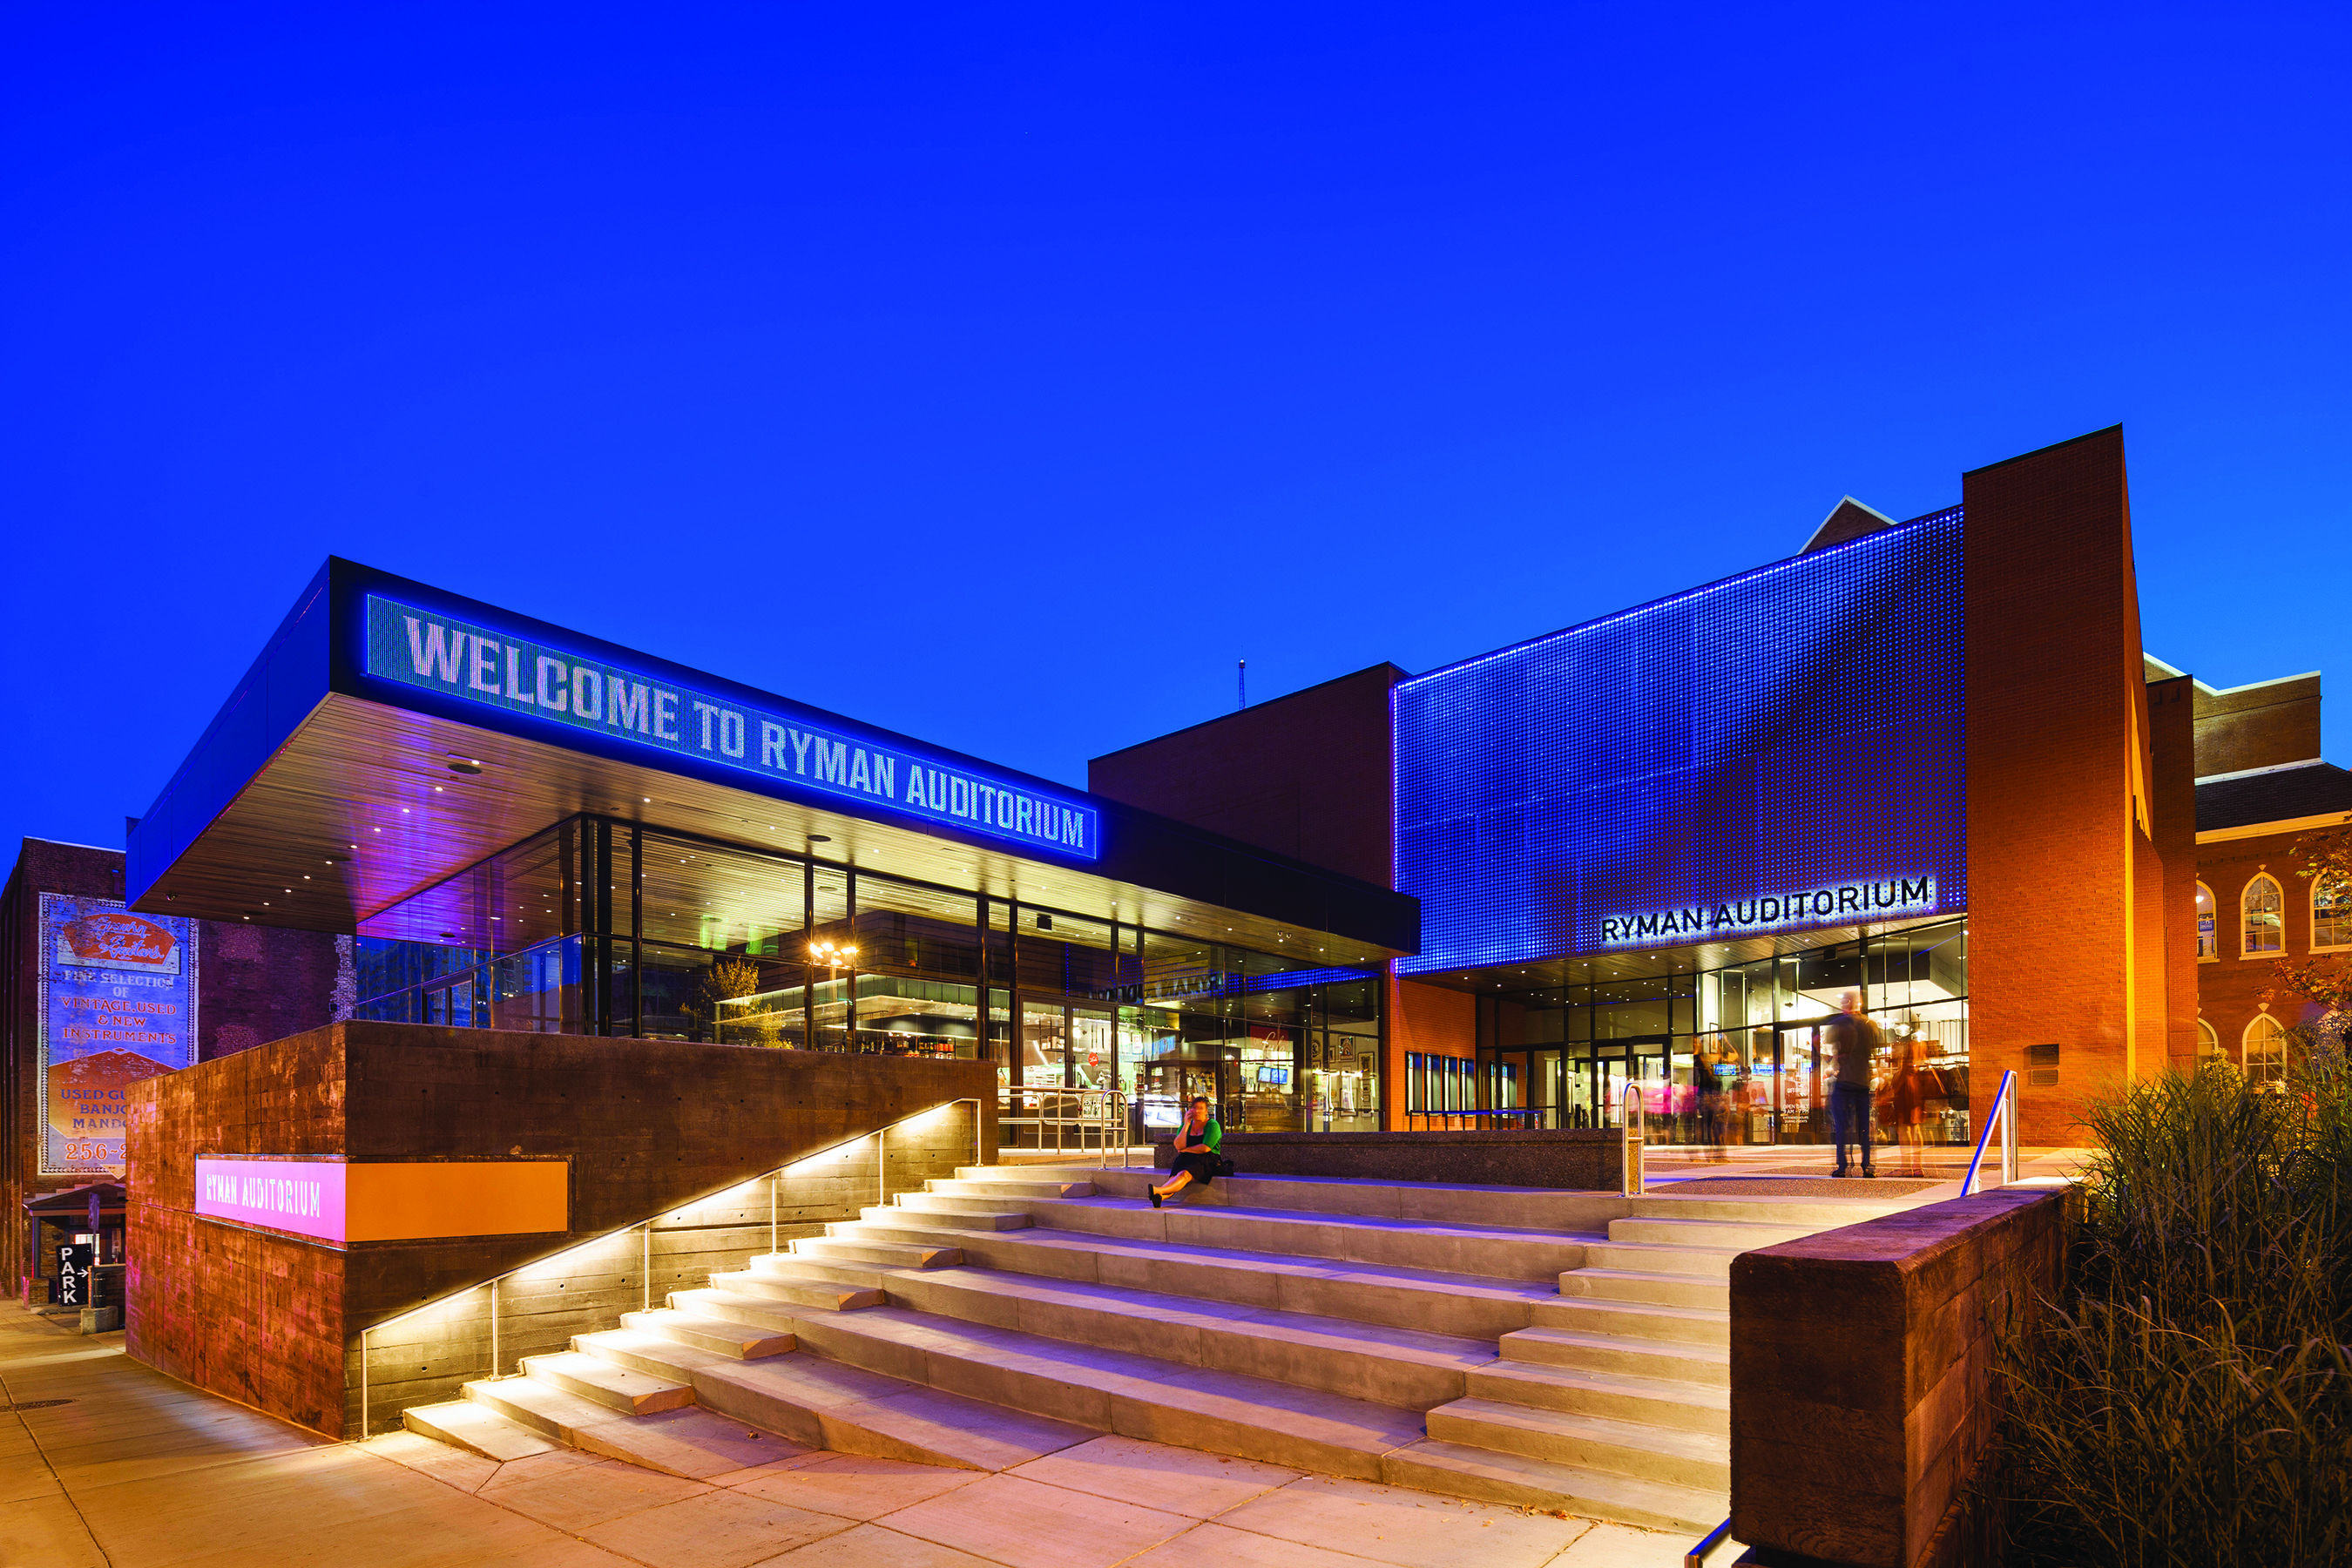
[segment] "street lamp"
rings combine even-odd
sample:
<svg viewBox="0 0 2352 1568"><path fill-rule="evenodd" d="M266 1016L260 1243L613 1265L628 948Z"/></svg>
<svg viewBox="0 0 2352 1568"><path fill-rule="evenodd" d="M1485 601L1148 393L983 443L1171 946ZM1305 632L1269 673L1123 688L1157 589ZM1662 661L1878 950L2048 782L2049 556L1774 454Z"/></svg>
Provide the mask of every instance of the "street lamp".
<svg viewBox="0 0 2352 1568"><path fill-rule="evenodd" d="M828 981L836 980L841 967L853 964L857 950L852 945L819 942L811 944L809 951L813 962L824 964L828 970ZM845 1049L856 1049L855 1024L854 966L852 972L851 994L846 998Z"/></svg>

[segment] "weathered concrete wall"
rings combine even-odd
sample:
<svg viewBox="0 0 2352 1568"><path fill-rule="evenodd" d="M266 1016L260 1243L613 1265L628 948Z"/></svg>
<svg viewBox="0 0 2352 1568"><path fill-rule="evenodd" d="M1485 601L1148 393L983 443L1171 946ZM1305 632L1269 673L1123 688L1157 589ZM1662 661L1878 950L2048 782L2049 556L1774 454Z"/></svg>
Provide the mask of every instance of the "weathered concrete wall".
<svg viewBox="0 0 2352 1568"><path fill-rule="evenodd" d="M1241 1174L1364 1178L1397 1182L1457 1183L1617 1193L1622 1185L1622 1134L1611 1130L1473 1130L1412 1132L1278 1132L1226 1134L1222 1146ZM1155 1148L1155 1164L1165 1170L1171 1163L1171 1144L1162 1142Z"/></svg>
<svg viewBox="0 0 2352 1568"><path fill-rule="evenodd" d="M1993 1335L2004 1314L2057 1294L2063 1260L2063 1190L2013 1187L1923 1207L1740 1255L1731 1270L1732 1534L1752 1547L1747 1561L1769 1564L1849 1564L1873 1568L1954 1568L1971 1562L1966 1532L1944 1526L1989 1443L1993 1423Z"/></svg>
<svg viewBox="0 0 2352 1568"><path fill-rule="evenodd" d="M604 1243L501 1288L499 1362L558 1348L570 1333L612 1325L617 1312L767 1247L770 1194L729 1191L786 1163L825 1156L790 1174L776 1196L779 1239L854 1214L886 1183L891 1191L995 1155L992 1064L352 1022L319 1029L139 1085L131 1107L129 1342L132 1353L167 1372L335 1436L356 1425L362 1333L430 1301L651 1218L656 1233L650 1282L642 1240ZM193 1215L197 1153L343 1156L352 1163L560 1157L571 1167L571 1228L565 1235L390 1241L334 1247ZM443 1396L490 1366L489 1316L460 1300L369 1337L367 1377L378 1425L396 1404ZM884 1170L853 1146L914 1114L965 1099L980 1101L899 1131Z"/></svg>

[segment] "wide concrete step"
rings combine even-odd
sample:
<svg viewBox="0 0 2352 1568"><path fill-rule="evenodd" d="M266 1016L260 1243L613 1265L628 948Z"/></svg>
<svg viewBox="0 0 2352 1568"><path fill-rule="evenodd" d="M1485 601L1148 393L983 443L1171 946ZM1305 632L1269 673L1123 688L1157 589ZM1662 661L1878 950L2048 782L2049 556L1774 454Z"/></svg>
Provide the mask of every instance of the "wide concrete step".
<svg viewBox="0 0 2352 1568"><path fill-rule="evenodd" d="M1427 1415L1429 1437L1519 1455L1565 1466L1607 1471L1700 1491L1729 1491L1729 1434L1696 1432L1469 1397L1433 1409Z"/></svg>
<svg viewBox="0 0 2352 1568"><path fill-rule="evenodd" d="M1638 1479L1617 1472L1563 1465L1518 1454L1432 1438L1392 1452L1384 1458L1382 1479L1391 1484L1547 1511L1559 1511L1599 1517L1689 1537L1702 1536L1730 1513L1728 1492L1682 1487Z"/></svg>
<svg viewBox="0 0 2352 1568"><path fill-rule="evenodd" d="M702 1365L744 1359L687 1344L665 1336L625 1328L572 1336L572 1350L625 1370L681 1384L690 1384L690 1372Z"/></svg>
<svg viewBox="0 0 2352 1568"><path fill-rule="evenodd" d="M1668 1381L1729 1387L1729 1353L1727 1348L1671 1341L1536 1327L1507 1333L1497 1343L1503 1359Z"/></svg>
<svg viewBox="0 0 2352 1568"><path fill-rule="evenodd" d="M1593 1298L1649 1304L1723 1310L1728 1310L1728 1281L1695 1278L1687 1274L1590 1267L1560 1275L1559 1290L1563 1297Z"/></svg>
<svg viewBox="0 0 2352 1568"><path fill-rule="evenodd" d="M994 1231L1014 1230L1031 1227L1034 1222L1025 1210L1006 1210L1000 1205L987 1207L988 1200L939 1198L925 1194L901 1194L888 1206L868 1206L860 1210L861 1218L867 1223L887 1226L902 1223L911 1215L919 1224L962 1229Z"/></svg>
<svg viewBox="0 0 2352 1568"><path fill-rule="evenodd" d="M784 1273L753 1269L740 1271L717 1271L709 1276L714 1288L748 1295L755 1295L821 1310L851 1310L878 1305L883 1296L880 1289L851 1286L824 1279L802 1278Z"/></svg>
<svg viewBox="0 0 2352 1568"><path fill-rule="evenodd" d="M1813 1200L1772 1198L1684 1197L1666 1194L1629 1199L1629 1217L1738 1221L1806 1226L1810 1234L1859 1223L1916 1206L1917 1199L1832 1198Z"/></svg>
<svg viewBox="0 0 2352 1568"><path fill-rule="evenodd" d="M709 1368L696 1373L696 1391L701 1405L813 1447L966 1469L1003 1470L1100 1436L1098 1431L847 1363L800 1352L729 1368Z"/></svg>
<svg viewBox="0 0 2352 1568"><path fill-rule="evenodd" d="M963 1261L957 1247L869 1238L870 1233L842 1234L845 1221L829 1224L827 1237L797 1238L790 1244L793 1255L833 1261L857 1263L889 1268L919 1268L954 1266Z"/></svg>
<svg viewBox="0 0 2352 1568"><path fill-rule="evenodd" d="M810 1256L784 1253L753 1254L749 1262L749 1271L796 1283L822 1283L850 1287L858 1289L879 1289L888 1269L865 1264L835 1262Z"/></svg>
<svg viewBox="0 0 2352 1568"><path fill-rule="evenodd" d="M1565 1296L1534 1309L1535 1326L1587 1333L1727 1347L1729 1341L1729 1310L1676 1307L1600 1298Z"/></svg>
<svg viewBox="0 0 2352 1568"><path fill-rule="evenodd" d="M1159 1210L1139 1200L1097 1197L1089 1199L1031 1201L1027 1210L1040 1226L1132 1240L1258 1252L1553 1282L1559 1273L1585 1265L1585 1246L1599 1236L1444 1222L1174 1204Z"/></svg>
<svg viewBox="0 0 2352 1568"><path fill-rule="evenodd" d="M802 1309L787 1299L713 1286L715 1287L670 1292L667 1302L671 1309L697 1317L712 1319L775 1335L793 1335L798 1320L796 1312L823 1309Z"/></svg>
<svg viewBox="0 0 2352 1568"><path fill-rule="evenodd" d="M1816 1233L1817 1227L1804 1225L1770 1224L1748 1221L1643 1217L1629 1217L1610 1222L1607 1237L1612 1241L1657 1243L1679 1247L1721 1248L1746 1251L1801 1238Z"/></svg>
<svg viewBox="0 0 2352 1568"><path fill-rule="evenodd" d="M1730 1263L1741 1250L1735 1247L1696 1247L1670 1244L1600 1240L1587 1246L1585 1267L1681 1275L1728 1283Z"/></svg>
<svg viewBox="0 0 2352 1568"><path fill-rule="evenodd" d="M1535 1326L1591 1334L1676 1342L1688 1344L1727 1347L1730 1339L1728 1309L1685 1308L1590 1297L1562 1297L1549 1303L1539 1303L1531 1310Z"/></svg>
<svg viewBox="0 0 2352 1568"><path fill-rule="evenodd" d="M1004 1234L973 1235L943 1229L921 1234L932 1242L957 1241L968 1264L1000 1271L1108 1285L1266 1310L1301 1312L1396 1327L1489 1340L1532 1323L1534 1307L1558 1298L1556 1283L1351 1262L1348 1260L1189 1246L1040 1229Z"/></svg>
<svg viewBox="0 0 2352 1568"><path fill-rule="evenodd" d="M748 1360L788 1352L794 1347L790 1333L777 1333L717 1319L703 1318L666 1308L622 1313L621 1321L625 1328L738 1360Z"/></svg>
<svg viewBox="0 0 2352 1568"><path fill-rule="evenodd" d="M508 1376L470 1382L462 1387L464 1397L553 1442L571 1447L582 1447L583 1434L596 1426L627 1418L609 1405L587 1398L547 1382L528 1376Z"/></svg>
<svg viewBox="0 0 2352 1568"><path fill-rule="evenodd" d="M1040 1178L1025 1173L1020 1175L994 1174L984 1177L960 1176L954 1179L929 1179L925 1184L928 1194L994 1203L1006 1199L1087 1197L1097 1190L1092 1179Z"/></svg>
<svg viewBox="0 0 2352 1568"><path fill-rule="evenodd" d="M698 1405L637 1417L623 1417L583 1429L578 1446L582 1450L697 1481L802 1454L802 1447L733 1416L706 1409Z"/></svg>
<svg viewBox="0 0 2352 1568"><path fill-rule="evenodd" d="M1614 1193L1486 1185L1387 1182L1340 1178L1254 1176L1245 1171L1184 1193L1181 1201L1190 1208L1230 1207L1294 1212L1302 1215L1343 1216L1561 1232L1600 1232L1611 1220L1632 1213L1628 1200ZM1148 1187L1167 1179L1167 1172L1140 1168L1100 1168L1075 1163L1064 1166L1022 1168L1019 1178L1088 1181L1103 1195L1141 1202ZM996 1167L960 1169L960 1179L1013 1173Z"/></svg>
<svg viewBox="0 0 2352 1568"><path fill-rule="evenodd" d="M1423 1435L1421 1415L1393 1406L1262 1378L887 1307L869 1312L803 1322L802 1346L829 1359L1091 1429L1339 1475L1378 1480L1381 1456Z"/></svg>
<svg viewBox="0 0 2352 1568"><path fill-rule="evenodd" d="M528 1377L627 1415L641 1415L680 1407L694 1402L691 1389L686 1384L653 1375L605 1357L577 1351L524 1358L521 1364ZM670 1346L677 1354L702 1357L710 1353Z"/></svg>
<svg viewBox="0 0 2352 1568"><path fill-rule="evenodd" d="M1728 1390L1722 1386L1598 1372L1519 1360L1500 1360L1468 1373L1466 1394L1473 1398L1691 1431L1728 1435Z"/></svg>
<svg viewBox="0 0 2352 1568"><path fill-rule="evenodd" d="M1417 1411L1463 1395L1467 1371L1496 1360L1496 1347L1490 1340L1374 1325L1332 1317L1265 1310L1160 1293L966 1268L894 1275L890 1289L891 1303L941 1316L1190 1365L1223 1370Z"/></svg>
<svg viewBox="0 0 2352 1568"><path fill-rule="evenodd" d="M508 1418L484 1405L463 1399L436 1405L409 1407L402 1412L402 1423L407 1429L501 1464L551 1451L559 1445L541 1434Z"/></svg>

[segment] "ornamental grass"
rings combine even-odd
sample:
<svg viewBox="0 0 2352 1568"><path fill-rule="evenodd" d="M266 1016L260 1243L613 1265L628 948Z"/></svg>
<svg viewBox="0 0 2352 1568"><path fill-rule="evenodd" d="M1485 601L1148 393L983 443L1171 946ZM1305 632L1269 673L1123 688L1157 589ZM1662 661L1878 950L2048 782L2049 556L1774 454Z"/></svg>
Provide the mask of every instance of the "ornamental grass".
<svg viewBox="0 0 2352 1568"><path fill-rule="evenodd" d="M2279 1568L2352 1563L2352 1091L2339 1063L2301 1067L2287 1085L2252 1086L2226 1062L2141 1083L2086 1111L2084 1121L2103 1152L2091 1165L2072 1222L2063 1298L2000 1342L2001 1431L1984 1489L2005 1530L2010 1564Z"/></svg>

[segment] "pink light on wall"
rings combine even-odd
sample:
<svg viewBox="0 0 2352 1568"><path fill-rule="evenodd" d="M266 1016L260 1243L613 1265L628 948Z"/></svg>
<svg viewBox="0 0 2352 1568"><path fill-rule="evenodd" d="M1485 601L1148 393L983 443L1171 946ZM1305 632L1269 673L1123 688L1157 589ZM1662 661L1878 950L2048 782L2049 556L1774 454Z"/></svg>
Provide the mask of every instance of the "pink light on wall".
<svg viewBox="0 0 2352 1568"><path fill-rule="evenodd" d="M341 1245L347 1238L346 1164L337 1162L200 1158L196 1161L196 1213L202 1216L292 1233Z"/></svg>

